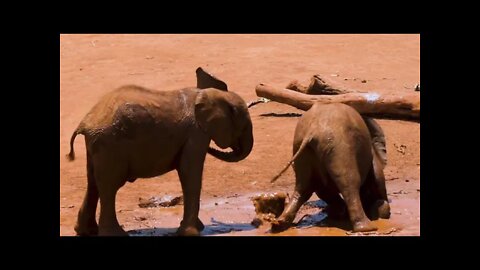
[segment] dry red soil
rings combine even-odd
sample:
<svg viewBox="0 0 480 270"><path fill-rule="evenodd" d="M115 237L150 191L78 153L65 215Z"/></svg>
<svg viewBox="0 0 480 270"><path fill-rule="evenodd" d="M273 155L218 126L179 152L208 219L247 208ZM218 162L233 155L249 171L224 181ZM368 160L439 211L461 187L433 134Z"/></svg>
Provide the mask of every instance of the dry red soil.
<svg viewBox="0 0 480 270"><path fill-rule="evenodd" d="M247 102L257 99L254 88L259 82L282 88L294 79L308 84L310 76L317 74L328 76L353 89L399 94L412 92L414 87L420 80L420 35L61 35L60 98L60 236L76 235L73 228L86 188L86 161L84 141L82 135L75 141L76 161L68 162L65 157L69 150L68 142L73 131L84 116L103 94L125 84L136 84L161 91L196 85L195 68L202 66L226 82L230 90L237 93ZM254 208L249 198L257 193L281 191L292 193L295 177L291 168L273 185L269 181L291 158L293 136L298 117L269 117L260 115L267 113L303 113L285 104L270 102L250 108L254 129L255 144L251 154L243 161L236 163L226 163L207 155L204 169L200 216L207 228L201 235L350 235L348 226L322 223L316 226L302 225L279 234L271 234L266 227L255 228L249 224L255 216ZM376 221L380 229L375 235L420 235L420 124L414 122L378 119L386 134L388 161L385 171L392 210L392 219ZM180 225L183 209L182 205L166 208L142 208L138 207L139 197L148 198L152 196L181 195L181 188L177 175L175 171L150 179L140 179L121 188L117 196L117 213L119 221L131 235L169 235ZM321 209L303 207L297 216L297 220L306 213L317 214ZM321 219L322 214L310 218Z"/></svg>

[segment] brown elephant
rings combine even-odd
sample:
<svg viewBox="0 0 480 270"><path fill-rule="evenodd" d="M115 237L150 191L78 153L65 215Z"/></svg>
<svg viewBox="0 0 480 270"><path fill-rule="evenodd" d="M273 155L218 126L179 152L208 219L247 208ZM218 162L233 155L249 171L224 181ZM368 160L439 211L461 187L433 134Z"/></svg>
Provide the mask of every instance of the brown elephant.
<svg viewBox="0 0 480 270"><path fill-rule="evenodd" d="M342 104L321 104L317 103L300 118L295 131L293 146L294 157L281 172L272 179L273 183L293 163L296 179L295 189L291 201L278 219L272 223L272 232L284 230L291 225L299 209L311 196L314 191L327 204L327 212L330 218L347 217L347 212L355 232L377 230L369 219L390 218L390 207L388 201L383 170L387 162L384 133L378 124L371 118L364 118L352 107Z"/></svg>
<svg viewBox="0 0 480 270"><path fill-rule="evenodd" d="M177 235L199 235L204 226L198 217L203 168L206 153L227 162L236 162L246 158L251 151L254 143L251 120L246 104L242 98L233 92L228 92L226 84L199 67L196 71L197 77L197 87L171 91L155 91L137 86L124 86L105 95L83 119L71 137L69 159L74 160L73 142L79 133L85 136L87 162L87 173L88 185L84 200L79 212L75 230L78 235L128 235L119 225L115 210L115 200L117 192L127 181L133 182L138 178L148 178L158 176L173 170L177 170L184 196L184 210L183 219L177 231ZM94 218L99 198L101 203L101 208L98 226ZM214 149L209 146L212 139L222 150L230 147L233 151L226 152Z"/></svg>

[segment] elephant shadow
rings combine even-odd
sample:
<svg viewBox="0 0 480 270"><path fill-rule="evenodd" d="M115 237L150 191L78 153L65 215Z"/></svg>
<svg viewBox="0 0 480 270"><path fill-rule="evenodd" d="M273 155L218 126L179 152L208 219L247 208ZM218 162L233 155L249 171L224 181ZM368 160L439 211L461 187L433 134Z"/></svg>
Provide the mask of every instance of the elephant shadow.
<svg viewBox="0 0 480 270"><path fill-rule="evenodd" d="M318 208L319 211L313 214L306 214L298 220L293 228L298 229L304 229L310 227L335 227L347 231L351 231L353 228L348 218L338 219L329 217L323 210L327 204L322 200L318 200L316 201L310 201L306 203L307 206L313 208ZM250 231L258 229L249 223L227 223L216 220L212 217L210 220L211 224L205 225L204 229L201 233L202 236L207 236L224 234L236 231ZM129 236L144 236L176 236L176 232L177 228L164 228L154 227L128 231Z"/></svg>
<svg viewBox="0 0 480 270"><path fill-rule="evenodd" d="M235 231L250 231L256 229L254 226L249 223L226 223L215 220L212 216L211 220L211 224L205 225L205 229L201 232L201 236L207 236L214 235L223 234ZM129 236L176 236L177 228L158 228L148 228L128 231Z"/></svg>
<svg viewBox="0 0 480 270"><path fill-rule="evenodd" d="M323 200L318 200L316 201L310 201L304 204L306 206L319 209L319 211L313 214L306 214L297 221L294 226L295 229L304 229L310 227L335 227L347 231L351 231L353 228L348 218L347 217L343 218L337 218L329 217L327 213L324 212L324 210L327 205Z"/></svg>

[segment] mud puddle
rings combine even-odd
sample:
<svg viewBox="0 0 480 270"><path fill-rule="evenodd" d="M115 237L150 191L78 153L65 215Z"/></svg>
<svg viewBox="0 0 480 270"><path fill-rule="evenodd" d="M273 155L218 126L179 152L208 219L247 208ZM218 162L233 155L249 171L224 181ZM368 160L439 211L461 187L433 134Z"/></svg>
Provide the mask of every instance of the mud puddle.
<svg viewBox="0 0 480 270"><path fill-rule="evenodd" d="M299 211L294 222L294 226L280 233L270 233L270 224L264 224L257 228L250 223L257 216L251 198L260 193L203 199L201 203L200 218L206 227L200 235L205 236L384 236L407 235L419 235L419 200L406 198L392 198L391 204L392 210L392 217L387 220L381 219L372 222L378 227L378 231L366 233L352 233L351 226L348 221L330 221L322 210L327 205L314 195ZM133 222L124 222L124 229L128 231L131 236L174 236L183 214L183 205L167 208L139 209L133 210ZM139 215L144 217L139 227Z"/></svg>

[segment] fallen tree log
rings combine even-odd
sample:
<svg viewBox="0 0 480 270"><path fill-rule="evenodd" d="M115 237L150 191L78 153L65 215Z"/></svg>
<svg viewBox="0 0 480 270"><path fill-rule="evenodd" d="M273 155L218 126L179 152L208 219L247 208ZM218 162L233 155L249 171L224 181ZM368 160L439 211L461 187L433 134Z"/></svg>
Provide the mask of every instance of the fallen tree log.
<svg viewBox="0 0 480 270"><path fill-rule="evenodd" d="M342 103L353 107L362 115L371 117L393 119L400 119L418 121L420 120L420 96L418 92L409 94L393 95L381 94L373 92L367 93L351 93L332 95L309 95L287 89L279 89L263 84L256 85L256 92L257 96L262 97L281 103L290 105L302 110L307 111L316 102L327 104L334 103Z"/></svg>

